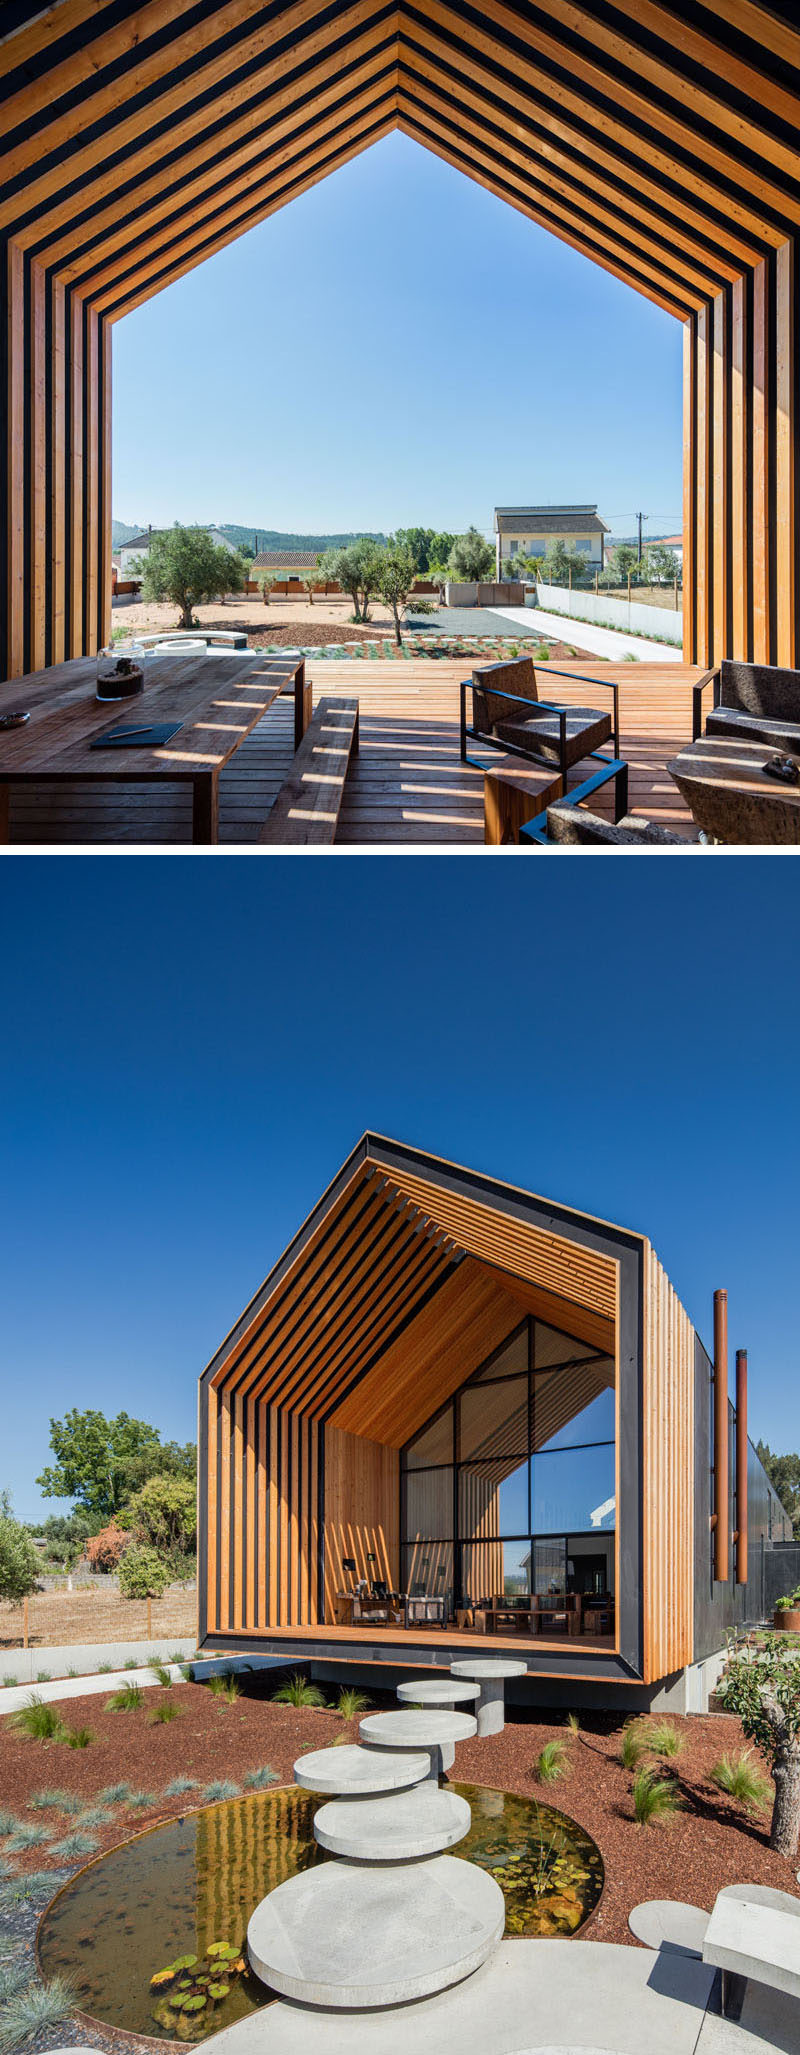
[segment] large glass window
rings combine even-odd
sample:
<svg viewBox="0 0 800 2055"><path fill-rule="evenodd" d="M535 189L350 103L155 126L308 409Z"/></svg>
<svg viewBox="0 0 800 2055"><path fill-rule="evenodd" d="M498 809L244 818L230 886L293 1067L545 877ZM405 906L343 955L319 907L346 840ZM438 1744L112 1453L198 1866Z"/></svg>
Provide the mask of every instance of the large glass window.
<svg viewBox="0 0 800 2055"><path fill-rule="evenodd" d="M596 1597L613 1616L616 1506L616 1401L613 1359L579 1339L538 1320L524 1319L495 1354L479 1367L405 1449L402 1460L402 1555L404 1588L413 1595L443 1595L453 1607L495 1603L530 1614L532 1598L569 1592L581 1606Z"/></svg>

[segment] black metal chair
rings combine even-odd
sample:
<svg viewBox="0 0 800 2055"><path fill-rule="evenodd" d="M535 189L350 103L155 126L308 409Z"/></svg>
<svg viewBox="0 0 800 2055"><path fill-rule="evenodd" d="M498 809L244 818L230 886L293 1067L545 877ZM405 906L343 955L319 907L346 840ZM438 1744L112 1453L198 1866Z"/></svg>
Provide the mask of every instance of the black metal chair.
<svg viewBox="0 0 800 2055"><path fill-rule="evenodd" d="M612 693L613 715L588 705L564 705L540 699L534 659L527 657L475 668L470 679L461 683L461 757L465 762L476 762L467 752L468 739L511 753L549 769L557 763L565 792L568 770L589 756L609 760L599 755L603 744L612 741L614 758L619 760L619 722L618 685L613 679L577 678L571 673L548 669L544 678L565 677L573 684L583 683ZM472 690L472 725L467 721L467 692Z"/></svg>

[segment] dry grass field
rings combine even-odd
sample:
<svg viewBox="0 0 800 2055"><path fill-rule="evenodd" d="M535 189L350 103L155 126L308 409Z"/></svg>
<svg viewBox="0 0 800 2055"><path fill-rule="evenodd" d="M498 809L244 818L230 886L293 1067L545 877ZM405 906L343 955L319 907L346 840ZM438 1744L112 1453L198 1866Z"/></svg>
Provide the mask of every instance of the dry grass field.
<svg viewBox="0 0 800 2055"><path fill-rule="evenodd" d="M28 1602L28 1645L43 1647L152 1639L153 1644L196 1635L196 1593L193 1586L174 1586L161 1599L151 1601L151 1626L148 1638L147 1602L123 1599L117 1591L99 1591L94 1588L44 1592L32 1596ZM0 1649L22 1646L24 1622L22 1605L0 1604Z"/></svg>

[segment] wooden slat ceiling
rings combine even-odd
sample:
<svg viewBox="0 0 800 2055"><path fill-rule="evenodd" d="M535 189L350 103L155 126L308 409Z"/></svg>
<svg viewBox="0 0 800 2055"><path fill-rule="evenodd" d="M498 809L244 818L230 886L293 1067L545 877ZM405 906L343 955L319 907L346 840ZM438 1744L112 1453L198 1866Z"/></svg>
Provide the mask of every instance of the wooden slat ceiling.
<svg viewBox="0 0 800 2055"><path fill-rule="evenodd" d="M213 6L206 0L57 0L51 6L13 1L0 42L4 140L0 165L0 228L111 319L128 311L397 127L675 315L683 318L794 232L800 223L800 25L796 6L725 0L678 6L659 0L540 0L382 5L373 0L321 6L318 0L227 0Z"/></svg>
<svg viewBox="0 0 800 2055"><path fill-rule="evenodd" d="M265 1285L207 1372L211 1384L229 1395L256 1396L394 1446L403 1444L520 1322L520 1290L527 1309L591 1346L613 1351L617 1262L578 1245L564 1233L550 1232L444 1189L436 1177L391 1169L367 1157L361 1161L282 1274Z"/></svg>

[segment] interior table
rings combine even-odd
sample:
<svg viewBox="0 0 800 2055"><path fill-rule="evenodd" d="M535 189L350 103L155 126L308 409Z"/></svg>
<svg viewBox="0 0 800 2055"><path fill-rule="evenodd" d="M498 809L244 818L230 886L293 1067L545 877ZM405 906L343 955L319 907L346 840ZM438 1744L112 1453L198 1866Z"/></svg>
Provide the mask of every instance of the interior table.
<svg viewBox="0 0 800 2055"><path fill-rule="evenodd" d="M716 840L726 844L798 844L800 840L800 780L787 784L769 775L763 766L779 752L765 744L719 736L705 736L686 746L667 766L699 828Z"/></svg>
<svg viewBox="0 0 800 2055"><path fill-rule="evenodd" d="M283 665L257 651L211 649L179 653L154 652L145 656L143 692L123 701L96 701L97 658L76 658L0 687L0 714L21 709L31 715L23 726L0 732L0 841L8 842L10 785L20 782L87 781L112 787L142 781L192 784L192 842L209 844L218 841L218 776L223 768L298 668L294 660ZM181 722L176 734L164 744L102 748L90 746L111 729L159 726L170 721Z"/></svg>

